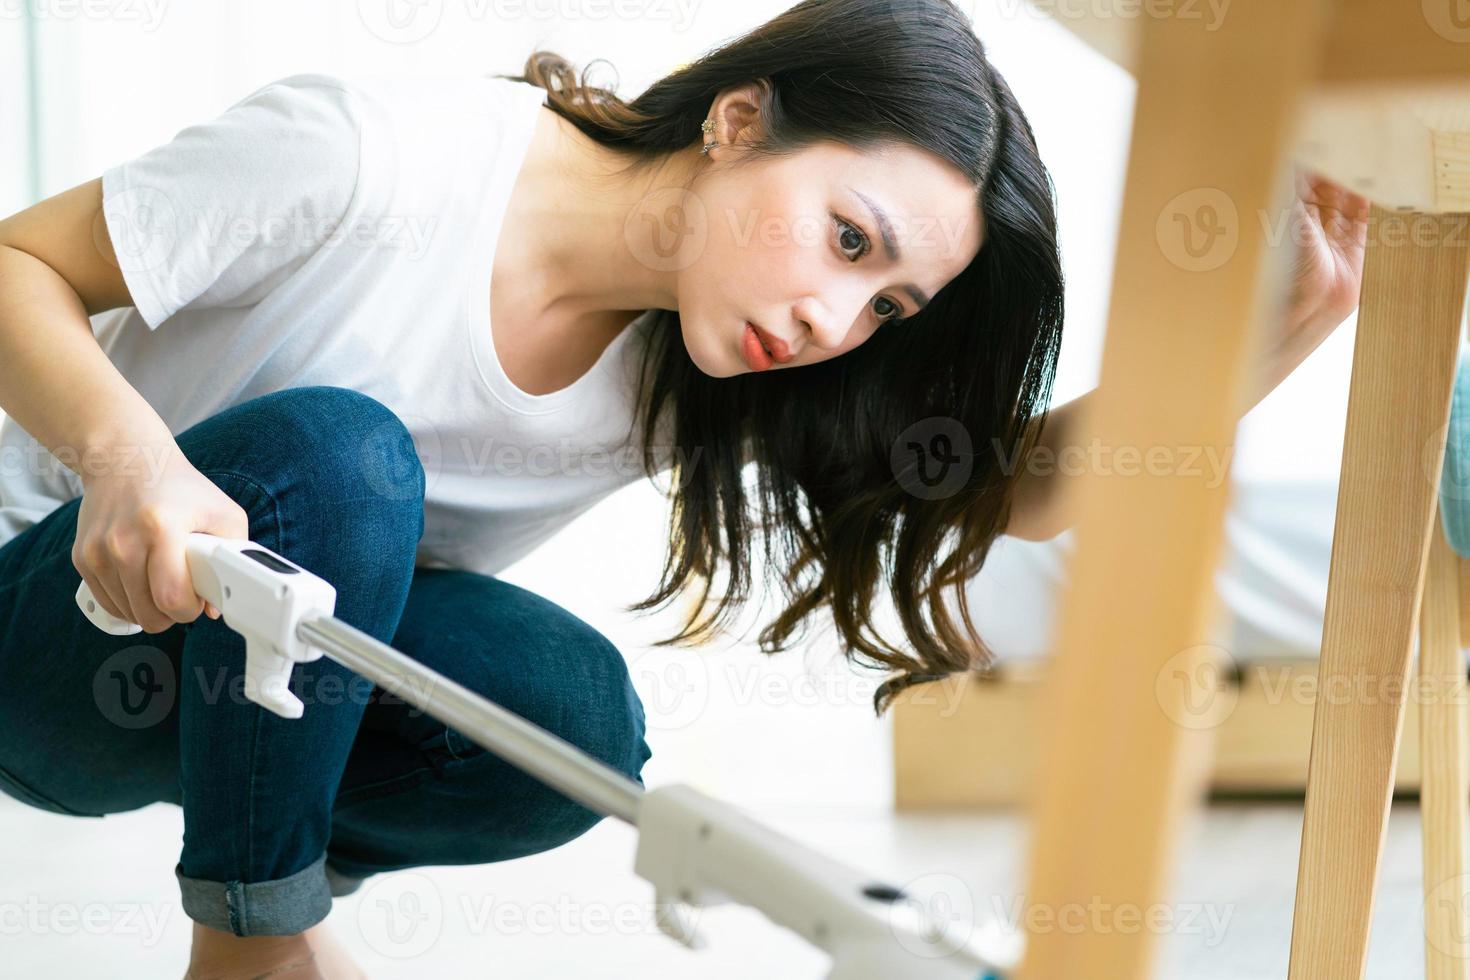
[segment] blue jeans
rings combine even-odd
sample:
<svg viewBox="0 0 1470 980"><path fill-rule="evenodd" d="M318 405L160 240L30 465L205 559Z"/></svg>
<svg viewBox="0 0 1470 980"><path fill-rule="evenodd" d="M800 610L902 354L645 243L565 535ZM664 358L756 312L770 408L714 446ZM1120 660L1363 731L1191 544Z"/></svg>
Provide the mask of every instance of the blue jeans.
<svg viewBox="0 0 1470 980"><path fill-rule="evenodd" d="M303 719L285 720L242 697L244 640L221 622L204 616L155 634L114 637L95 629L74 605L80 577L71 561L80 498L76 497L0 548L0 790L44 811L94 818L163 801L183 807L184 839L175 871L186 915L239 936L297 934L326 917L334 895L348 894L371 874L417 866L489 863L545 851L584 833L601 818L328 658L294 666L291 689L307 705ZM337 587L336 616L573 743L636 780L648 756L643 709L618 649L595 629L546 599L493 577L462 570L415 568L415 551L423 529L425 475L402 421L375 399L344 388L316 386L283 390L246 401L188 428L175 439L192 464L247 511L250 537L319 575Z"/></svg>

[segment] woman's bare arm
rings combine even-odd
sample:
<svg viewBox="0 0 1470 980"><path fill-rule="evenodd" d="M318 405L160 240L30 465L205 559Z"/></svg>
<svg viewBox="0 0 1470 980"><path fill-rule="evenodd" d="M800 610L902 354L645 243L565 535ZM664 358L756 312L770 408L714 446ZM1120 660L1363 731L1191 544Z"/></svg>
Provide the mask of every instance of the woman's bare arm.
<svg viewBox="0 0 1470 980"><path fill-rule="evenodd" d="M158 449L173 443L167 425L113 365L97 343L88 318L93 314L132 304L102 214L101 180L97 178L47 199L0 222L0 408L85 480L89 469L105 469L117 448L144 445Z"/></svg>
<svg viewBox="0 0 1470 980"><path fill-rule="evenodd" d="M101 180L94 180L57 195L0 222L0 407L80 477L84 490L72 552L73 562L99 603L112 615L139 624L150 634L196 618L202 610L217 619L219 612L194 593L184 554L184 537L193 530L244 538L249 524L243 509L187 461L163 419L126 380L97 343L89 316L132 303L102 215Z"/></svg>
<svg viewBox="0 0 1470 980"><path fill-rule="evenodd" d="M1255 377L1255 386L1240 414L1247 413L1284 380L1358 307L1370 212L1369 201L1315 172L1296 169L1296 194L1287 216L1290 233L1279 247L1291 251L1291 285L1276 323L1280 326L1268 336ZM1069 496L1063 489L1066 473L1051 462L1068 456L1075 458L1100 440L1081 429L1095 391L1052 409L1037 447L1039 466L1027 460L1013 499L1011 516L1005 533L1031 541L1054 538L1073 524L1076 516L1063 511Z"/></svg>
<svg viewBox="0 0 1470 980"><path fill-rule="evenodd" d="M1057 460L1083 458L1088 448L1100 439L1083 431L1084 419L1098 391L1094 390L1052 409L1042 430L1042 435L1024 467L1014 492L1011 512L1005 534L1026 540L1041 541L1056 537L1075 523L1075 515L1067 510L1065 483L1068 477L1078 475L1077 469L1058 465ZM1291 343L1278 345L1266 360L1264 372L1257 380L1248 402L1240 412L1243 417L1293 372L1342 319L1333 311L1322 321L1290 334Z"/></svg>

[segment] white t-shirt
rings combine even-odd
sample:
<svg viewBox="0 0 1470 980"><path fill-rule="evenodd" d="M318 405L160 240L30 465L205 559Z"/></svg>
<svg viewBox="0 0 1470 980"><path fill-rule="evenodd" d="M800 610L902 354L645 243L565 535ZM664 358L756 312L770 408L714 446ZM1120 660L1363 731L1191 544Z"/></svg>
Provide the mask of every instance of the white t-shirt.
<svg viewBox="0 0 1470 980"><path fill-rule="evenodd" d="M590 371L559 392L532 396L511 383L497 359L489 322L489 290L494 249L515 178L525 160L546 92L527 83L483 77L393 79L299 74L263 86L209 122L185 128L169 142L102 174L105 219L135 306L92 316L94 334L114 365L177 434L200 420L261 394L308 385L336 385L369 394L394 411L411 432L426 473L425 529L417 559L419 566L464 568L494 575L600 499L642 475L640 433L632 428L635 374L653 317L650 310L621 332ZM82 492L80 479L9 418L0 431L0 544Z"/></svg>

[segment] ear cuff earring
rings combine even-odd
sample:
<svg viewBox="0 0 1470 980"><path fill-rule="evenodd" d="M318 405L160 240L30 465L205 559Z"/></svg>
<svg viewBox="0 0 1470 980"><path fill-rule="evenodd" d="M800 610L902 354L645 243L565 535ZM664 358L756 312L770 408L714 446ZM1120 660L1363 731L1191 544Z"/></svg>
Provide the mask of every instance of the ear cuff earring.
<svg viewBox="0 0 1470 980"><path fill-rule="evenodd" d="M701 125L702 132L707 135L713 133L715 125L711 118L706 118ZM702 155L708 155L711 149L717 144L717 140L713 142L705 142L702 148Z"/></svg>

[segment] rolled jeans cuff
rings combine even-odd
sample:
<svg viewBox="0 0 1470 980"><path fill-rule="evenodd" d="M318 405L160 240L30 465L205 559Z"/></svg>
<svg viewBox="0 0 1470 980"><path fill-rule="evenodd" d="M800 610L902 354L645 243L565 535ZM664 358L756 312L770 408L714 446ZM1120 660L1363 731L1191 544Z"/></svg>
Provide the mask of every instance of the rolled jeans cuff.
<svg viewBox="0 0 1470 980"><path fill-rule="evenodd" d="M334 867L329 863L325 863L324 870L332 897L342 897L352 894L358 890L365 879L347 874Z"/></svg>
<svg viewBox="0 0 1470 980"><path fill-rule="evenodd" d="M324 869L324 854L309 866L287 877L264 882L216 881L184 876L181 862L175 866L184 912L194 921L239 936L268 935L296 935L325 919L332 909L332 895Z"/></svg>

